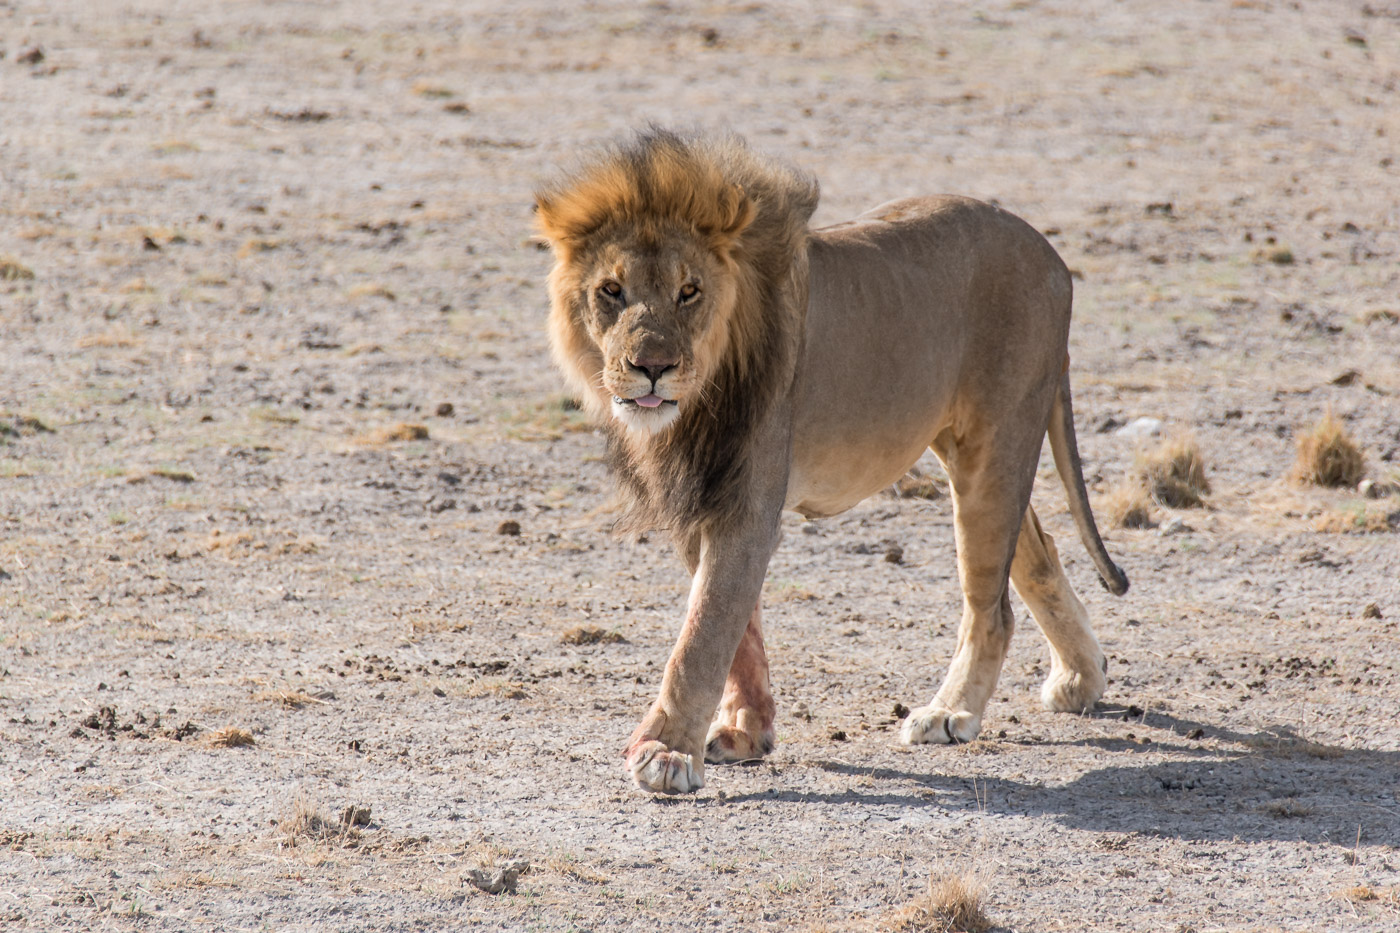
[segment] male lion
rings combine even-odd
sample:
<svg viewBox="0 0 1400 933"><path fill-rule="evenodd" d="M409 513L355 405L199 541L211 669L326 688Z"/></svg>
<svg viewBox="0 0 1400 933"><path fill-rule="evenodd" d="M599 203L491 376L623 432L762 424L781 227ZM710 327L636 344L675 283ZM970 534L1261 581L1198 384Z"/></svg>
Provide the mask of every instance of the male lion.
<svg viewBox="0 0 1400 933"><path fill-rule="evenodd" d="M1025 222L996 207L956 196L888 202L850 222L811 231L819 187L810 176L755 154L738 138L691 138L652 128L536 194L537 220L557 259L549 278L551 343L555 361L608 433L611 464L630 502L629 527L668 529L693 578L685 621L654 704L630 739L625 760L638 787L655 792L689 792L704 786L704 764L764 756L774 745L774 710L760 625L759 596L785 508L813 517L837 514L895 481L931 446L950 476L964 607L956 651L945 681L928 705L913 710L901 726L903 743L969 741L977 735L1013 632L1008 575L1050 643L1053 664L1041 697L1051 710L1079 712L1094 706L1105 686L1105 661L1088 619L1029 503L1043 437L1048 437L1078 531L1108 589L1121 595L1129 583L1104 550L1090 510L1076 446L1067 372L1072 279L1051 245Z"/></svg>

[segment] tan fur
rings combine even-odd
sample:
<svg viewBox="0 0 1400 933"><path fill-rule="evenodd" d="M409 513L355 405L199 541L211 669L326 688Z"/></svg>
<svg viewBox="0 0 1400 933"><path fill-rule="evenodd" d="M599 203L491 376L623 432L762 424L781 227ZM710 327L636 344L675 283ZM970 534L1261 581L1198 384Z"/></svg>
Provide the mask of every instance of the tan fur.
<svg viewBox="0 0 1400 933"><path fill-rule="evenodd" d="M965 606L958 647L944 684L928 705L912 711L900 734L906 743L964 741L976 735L1013 631L1007 581L1015 584L1052 646L1052 665L1042 698L1053 709L1080 711L1095 704L1104 687L1103 659L1083 609L1028 501L1046 431L1082 537L1110 590L1125 591L1127 580L1107 556L1089 511L1074 435L1067 372L1070 278L1050 246L1025 223L996 208L962 198L909 199L883 205L847 224L810 232L818 187L808 176L754 154L738 139L687 138L652 129L627 147L608 151L537 195L538 224L557 254L549 280L551 350L564 375L608 431L611 463L630 502L630 524L670 529L693 577L687 616L656 701L628 744L628 767L640 787L667 793L701 787L705 755L718 762L766 752L772 745L773 710L757 606L784 507L811 516L835 514L895 481L931 446L949 472Z"/></svg>

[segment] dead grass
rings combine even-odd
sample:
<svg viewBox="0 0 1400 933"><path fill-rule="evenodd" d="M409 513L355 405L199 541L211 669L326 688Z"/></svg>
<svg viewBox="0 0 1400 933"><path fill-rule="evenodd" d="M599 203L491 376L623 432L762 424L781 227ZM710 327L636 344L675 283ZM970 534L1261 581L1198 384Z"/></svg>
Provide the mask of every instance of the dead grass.
<svg viewBox="0 0 1400 933"><path fill-rule="evenodd" d="M991 927L991 922L984 912L982 903L986 890L985 882L978 873L957 872L931 877L927 891L880 922L878 929L892 933L981 933Z"/></svg>
<svg viewBox="0 0 1400 933"><path fill-rule="evenodd" d="M618 632L606 630L596 626L576 626L565 631L560 639L563 644L578 645L608 644L623 643L627 640Z"/></svg>
<svg viewBox="0 0 1400 933"><path fill-rule="evenodd" d="M1291 476L1297 483L1328 487L1354 487L1364 476L1365 462L1361 451L1349 436L1340 420L1329 410L1320 421L1300 434L1297 439L1297 454Z"/></svg>
<svg viewBox="0 0 1400 933"><path fill-rule="evenodd" d="M540 868L570 880L596 885L607 884L611 879L607 876L594 871L575 859L566 857L550 857L543 862Z"/></svg>
<svg viewBox="0 0 1400 933"><path fill-rule="evenodd" d="M278 828L282 835L281 844L291 849L308 842L313 845L324 844L349 848L359 844L360 833L354 824L354 807L349 812L351 818L334 819L324 815L304 797L298 796L293 805L292 813L280 822Z"/></svg>
<svg viewBox="0 0 1400 933"><path fill-rule="evenodd" d="M31 269L16 259L9 257L0 257L0 280L7 281L32 280L35 276Z"/></svg>
<svg viewBox="0 0 1400 933"><path fill-rule="evenodd" d="M1338 892L1337 896L1355 904L1368 903L1382 904L1393 907L1400 907L1400 890L1394 887L1388 888L1374 888L1367 885L1358 885Z"/></svg>
<svg viewBox="0 0 1400 933"><path fill-rule="evenodd" d="M415 95L432 99L443 99L455 97L455 92L450 89L426 80L419 80L414 83L411 90Z"/></svg>
<svg viewBox="0 0 1400 933"><path fill-rule="evenodd" d="M355 299L369 297L381 297L391 301L396 301L396 294L384 284L376 282L366 282L355 285L348 290L348 298Z"/></svg>
<svg viewBox="0 0 1400 933"><path fill-rule="evenodd" d="M1314 811L1312 806L1299 802L1296 798L1289 797L1270 801L1260 807L1261 812L1280 818L1299 818L1311 815Z"/></svg>
<svg viewBox="0 0 1400 933"><path fill-rule="evenodd" d="M138 339L128 332L117 330L104 333L86 335L77 339L75 346L78 349L103 348L108 349L136 347L139 343Z"/></svg>
<svg viewBox="0 0 1400 933"><path fill-rule="evenodd" d="M1141 482L1131 479L1120 482L1101 501L1096 513L1103 515L1107 523L1112 527L1135 529L1151 528L1156 524L1152 513L1153 509L1152 502Z"/></svg>
<svg viewBox="0 0 1400 933"><path fill-rule="evenodd" d="M582 410L577 400L567 396L557 395L529 403L522 407L502 413L498 419L506 428L507 437L523 441L559 440L566 434L590 431L593 426L591 420Z"/></svg>
<svg viewBox="0 0 1400 933"><path fill-rule="evenodd" d="M1246 747L1290 756L1303 755L1323 760L1333 760L1343 757L1346 753L1346 749L1316 742L1309 739L1284 737L1271 735L1259 735L1246 738L1242 743Z"/></svg>
<svg viewBox="0 0 1400 933"><path fill-rule="evenodd" d="M300 709L310 704L325 702L299 689L289 689L269 690L262 691L254 695L255 700L272 703L287 709Z"/></svg>
<svg viewBox="0 0 1400 933"><path fill-rule="evenodd" d="M253 735L247 730L234 726L228 726L205 735L204 742L212 747L227 748L249 747L256 744Z"/></svg>
<svg viewBox="0 0 1400 933"><path fill-rule="evenodd" d="M250 238L244 242L236 252L236 257L240 259L248 258L259 253L272 251L280 248L282 244L281 240L265 238Z"/></svg>
<svg viewBox="0 0 1400 933"><path fill-rule="evenodd" d="M1315 527L1318 532L1329 533L1373 534L1400 531L1400 510L1363 503L1354 503L1347 506L1326 511L1315 520Z"/></svg>
<svg viewBox="0 0 1400 933"><path fill-rule="evenodd" d="M366 446L382 446L390 443L423 440L429 439L430 433L428 427L422 424L402 422L381 427L358 437L357 442Z"/></svg>
<svg viewBox="0 0 1400 933"><path fill-rule="evenodd" d="M464 692L468 698L498 697L506 699L523 699L528 696L524 684L499 677L485 677L467 686Z"/></svg>
<svg viewBox="0 0 1400 933"><path fill-rule="evenodd" d="M1204 496L1210 492L1204 456L1193 436L1183 435L1165 441L1152 452L1139 456L1135 470L1144 491L1155 503L1168 508L1191 508L1204 506Z"/></svg>

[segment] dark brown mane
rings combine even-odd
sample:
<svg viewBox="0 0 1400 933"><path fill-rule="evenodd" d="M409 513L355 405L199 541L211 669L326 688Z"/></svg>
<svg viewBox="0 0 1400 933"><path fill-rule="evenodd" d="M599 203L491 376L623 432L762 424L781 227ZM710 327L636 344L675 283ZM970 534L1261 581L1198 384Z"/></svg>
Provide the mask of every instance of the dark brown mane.
<svg viewBox="0 0 1400 933"><path fill-rule="evenodd" d="M730 340L710 382L664 435L641 442L612 420L606 420L610 464L631 504L619 527L632 530L660 527L682 532L727 523L748 508L750 453L771 407L792 384L805 310L807 223L818 202L818 186L809 175L755 154L738 137L692 138L653 128L537 195L540 226L566 257L568 250L615 231L687 229L708 240L715 254L729 257L738 278L737 301L730 317Z"/></svg>

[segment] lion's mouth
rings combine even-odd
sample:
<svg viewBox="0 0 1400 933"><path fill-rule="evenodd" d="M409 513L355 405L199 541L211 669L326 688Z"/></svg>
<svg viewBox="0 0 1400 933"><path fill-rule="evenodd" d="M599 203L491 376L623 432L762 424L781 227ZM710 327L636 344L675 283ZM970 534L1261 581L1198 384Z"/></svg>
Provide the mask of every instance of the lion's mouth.
<svg viewBox="0 0 1400 933"><path fill-rule="evenodd" d="M618 405L640 407L650 409L658 408L664 404L673 405L678 405L678 401L674 399L664 399L654 394L650 394L632 399L627 399L617 396L613 396L613 402Z"/></svg>

